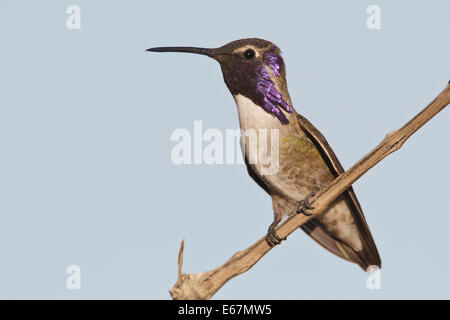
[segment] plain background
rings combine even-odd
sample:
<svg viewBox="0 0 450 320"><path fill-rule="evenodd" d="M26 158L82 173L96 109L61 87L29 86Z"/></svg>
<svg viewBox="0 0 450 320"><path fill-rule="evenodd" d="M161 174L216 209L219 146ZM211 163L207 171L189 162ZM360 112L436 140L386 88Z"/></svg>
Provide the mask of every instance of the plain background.
<svg viewBox="0 0 450 320"><path fill-rule="evenodd" d="M177 274L177 257L181 239L186 238L184 273L211 270L264 235L273 217L270 198L247 175L244 165L175 165L170 161L171 133L177 128L193 129L193 120L202 120L204 128L233 129L239 127L235 104L223 81L218 63L205 57L185 54L150 54L143 50L155 46L180 45L215 47L240 38L259 37L273 41L283 50L290 93L295 107L323 132L346 169L381 141L387 132L397 129L429 103L446 85L450 77L449 1L163 1L1 1L0 7L0 298L108 298L167 299ZM230 281L214 297L218 299L245 298L304 299L327 298L450 298L449 163L450 112L446 109L408 141L403 148L380 163L354 185L382 258L381 290L366 289L367 275L357 266L328 253L299 230L246 273ZM73 3L81 7L81 30L66 29L66 8ZM66 289L66 268L70 265L81 266L81 290ZM366 8L373 3L381 8L381 30L368 30Z"/></svg>

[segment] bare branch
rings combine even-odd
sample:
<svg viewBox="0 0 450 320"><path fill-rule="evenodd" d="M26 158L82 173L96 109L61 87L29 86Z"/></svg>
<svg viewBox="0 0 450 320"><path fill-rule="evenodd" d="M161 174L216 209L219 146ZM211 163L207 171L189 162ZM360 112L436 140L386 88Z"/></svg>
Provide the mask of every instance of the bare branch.
<svg viewBox="0 0 450 320"><path fill-rule="evenodd" d="M288 236L302 225L322 212L342 193L364 174L379 162L387 156L401 148L408 138L450 103L450 81L445 89L424 109L400 129L387 134L383 141L347 171L337 178L324 190L310 199L313 209L307 211L313 215L307 216L300 214L294 215L289 218L276 229L277 234L282 238ZM263 237L250 247L233 255L225 264L213 270L205 272L192 274L181 274L183 255L184 239L181 245L179 259L179 273L177 282L170 292L173 299L209 299L230 279L248 270L262 258L271 248Z"/></svg>

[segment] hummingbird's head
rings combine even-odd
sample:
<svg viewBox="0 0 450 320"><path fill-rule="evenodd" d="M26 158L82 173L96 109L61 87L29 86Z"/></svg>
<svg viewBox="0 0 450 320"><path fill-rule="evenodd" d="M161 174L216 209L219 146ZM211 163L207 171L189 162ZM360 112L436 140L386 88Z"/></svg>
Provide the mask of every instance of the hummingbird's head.
<svg viewBox="0 0 450 320"><path fill-rule="evenodd" d="M267 112L275 116L284 124L290 123L281 109L289 113L293 112L293 108L290 104L285 77L285 68L280 49L272 43L265 40L254 38L233 41L221 47L212 49L191 47L160 47L148 49L147 51L164 52L186 52L206 55L218 61L221 67L225 83L233 95L243 95L261 107Z"/></svg>

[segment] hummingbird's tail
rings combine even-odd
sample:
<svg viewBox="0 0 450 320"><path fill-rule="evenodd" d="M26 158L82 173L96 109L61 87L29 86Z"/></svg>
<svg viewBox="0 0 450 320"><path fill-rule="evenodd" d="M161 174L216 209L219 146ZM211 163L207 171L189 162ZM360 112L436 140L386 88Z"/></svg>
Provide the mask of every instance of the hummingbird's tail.
<svg viewBox="0 0 450 320"><path fill-rule="evenodd" d="M374 266L381 269L381 261L377 250L363 245L362 250L358 251L354 249L347 244L328 232L326 228L322 225L317 220L313 219L308 222L301 227L309 236L326 249L332 253L344 259L357 264L365 271L368 271L369 267Z"/></svg>
<svg viewBox="0 0 450 320"><path fill-rule="evenodd" d="M368 271L369 267L374 267L381 268L381 260L374 241L353 191L354 190L350 189L338 198L338 202L345 199L346 204L353 216L355 225L358 232L351 237L340 237L330 230L330 226L326 224L325 219L313 219L304 224L301 228L318 243L331 252L351 262L358 264L364 271ZM337 215L332 211L334 207L330 207L331 212L325 212L324 215L330 214ZM344 239L356 239L352 245Z"/></svg>

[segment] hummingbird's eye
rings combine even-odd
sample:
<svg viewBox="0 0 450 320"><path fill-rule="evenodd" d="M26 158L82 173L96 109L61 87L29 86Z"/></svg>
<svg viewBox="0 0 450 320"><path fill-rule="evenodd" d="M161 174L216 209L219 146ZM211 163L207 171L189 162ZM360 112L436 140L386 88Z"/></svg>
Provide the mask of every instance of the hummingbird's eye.
<svg viewBox="0 0 450 320"><path fill-rule="evenodd" d="M250 49L247 49L244 53L244 57L247 59L252 59L255 55L255 54L254 50Z"/></svg>

